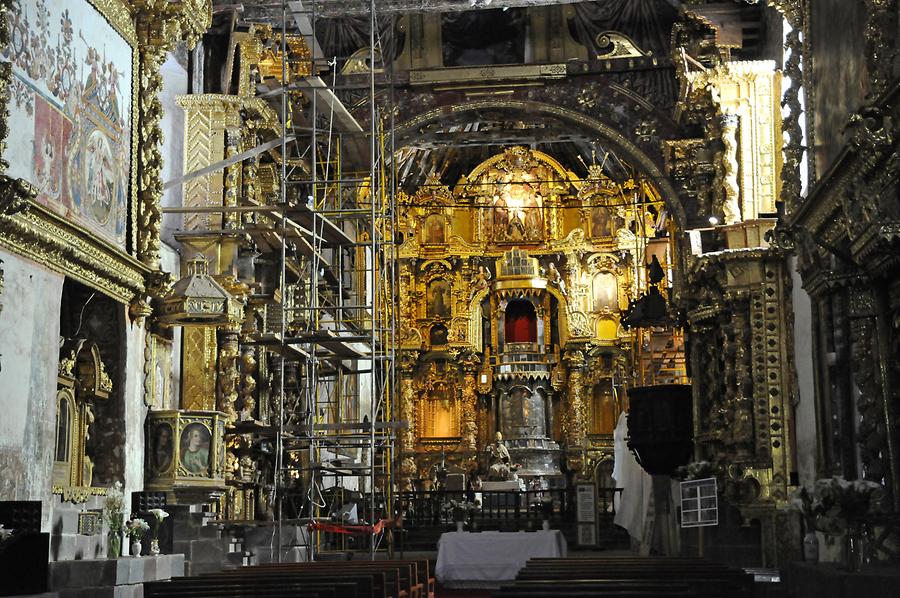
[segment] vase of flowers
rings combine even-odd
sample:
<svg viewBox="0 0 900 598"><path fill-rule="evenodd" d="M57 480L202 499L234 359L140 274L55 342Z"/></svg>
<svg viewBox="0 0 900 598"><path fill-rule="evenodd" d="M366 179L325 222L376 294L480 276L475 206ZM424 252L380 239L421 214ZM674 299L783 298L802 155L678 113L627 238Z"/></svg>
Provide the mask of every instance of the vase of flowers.
<svg viewBox="0 0 900 598"><path fill-rule="evenodd" d="M159 530L164 519L170 515L162 509L157 508L149 510L149 514L153 515L152 537L150 547L150 555L155 556L160 553L159 546Z"/></svg>
<svg viewBox="0 0 900 598"><path fill-rule="evenodd" d="M6 528L5 529L3 524L0 524L0 544L4 543L8 539L13 536L14 530Z"/></svg>
<svg viewBox="0 0 900 598"><path fill-rule="evenodd" d="M451 500L443 504L442 509L445 514L449 514L452 518L456 525L456 531L462 532L466 523L480 507L479 503L463 500Z"/></svg>
<svg viewBox="0 0 900 598"><path fill-rule="evenodd" d="M877 507L884 489L879 483L863 480L848 481L838 476L830 478L818 479L810 492L806 487L799 490L793 506L802 515L807 524L807 535L804 539L804 554L807 555L807 541L811 529L818 529L828 534L842 536L843 544L842 559L844 567L855 572L868 561L867 546L867 530L866 519ZM811 544L808 549L811 557L814 552ZM818 540L815 544L816 557L818 552Z"/></svg>
<svg viewBox="0 0 900 598"><path fill-rule="evenodd" d="M140 556L141 550L141 539L149 529L149 526L145 520L140 518L132 518L126 526L126 534L131 541L131 555L135 557Z"/></svg>
<svg viewBox="0 0 900 598"><path fill-rule="evenodd" d="M118 558L121 554L121 537L123 522L123 508L124 496L122 490L122 484L116 481L115 484L107 490L103 514L108 524L107 541L107 558L113 559Z"/></svg>
<svg viewBox="0 0 900 598"><path fill-rule="evenodd" d="M825 513L824 505L816 494L805 487L800 487L791 500L790 508L800 514L804 524L803 549L804 562L817 563L819 559L819 540L816 531L816 520Z"/></svg>

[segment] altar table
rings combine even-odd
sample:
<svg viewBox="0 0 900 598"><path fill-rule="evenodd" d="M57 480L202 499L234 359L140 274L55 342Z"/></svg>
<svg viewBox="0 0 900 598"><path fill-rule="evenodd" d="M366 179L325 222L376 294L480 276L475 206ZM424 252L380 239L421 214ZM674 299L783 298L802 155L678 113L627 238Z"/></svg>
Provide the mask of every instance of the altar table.
<svg viewBox="0 0 900 598"><path fill-rule="evenodd" d="M513 580L529 559L539 557L565 557L567 553L566 541L559 530L531 532L451 532L442 534L438 543L438 554L435 574L438 580L447 585L477 587L477 582L487 585L494 585L498 582Z"/></svg>

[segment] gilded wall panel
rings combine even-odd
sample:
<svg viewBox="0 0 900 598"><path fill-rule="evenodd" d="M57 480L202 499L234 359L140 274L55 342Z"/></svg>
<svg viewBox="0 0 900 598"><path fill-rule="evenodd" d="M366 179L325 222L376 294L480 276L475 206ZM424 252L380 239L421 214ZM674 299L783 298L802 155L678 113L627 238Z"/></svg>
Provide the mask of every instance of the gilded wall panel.
<svg viewBox="0 0 900 598"><path fill-rule="evenodd" d="M184 327L183 332L183 352L182 389L181 408L189 410L216 410L216 377L209 372L216 372L216 358L217 352L216 331L215 327Z"/></svg>

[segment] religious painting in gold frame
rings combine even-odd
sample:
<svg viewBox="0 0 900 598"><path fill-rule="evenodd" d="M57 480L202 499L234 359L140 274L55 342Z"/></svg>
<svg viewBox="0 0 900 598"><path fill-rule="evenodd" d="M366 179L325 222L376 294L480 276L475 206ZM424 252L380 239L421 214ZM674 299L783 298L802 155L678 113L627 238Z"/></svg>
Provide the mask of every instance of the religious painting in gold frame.
<svg viewBox="0 0 900 598"><path fill-rule="evenodd" d="M451 290L450 283L443 279L436 279L428 283L427 287L426 308L426 315L430 318L438 318L449 319L451 316Z"/></svg>
<svg viewBox="0 0 900 598"><path fill-rule="evenodd" d="M10 43L2 52L2 58L12 63L8 126L17 136L16 143L8 143L4 157L10 164L5 174L28 181L37 191L38 213L45 218L55 216L122 253L134 253L134 243L127 238L129 228L134 236L136 217L136 181L138 105L137 98L138 53L135 31L128 6L118 0L78 0L63 3L45 0L14 0L10 16Z"/></svg>
<svg viewBox="0 0 900 598"><path fill-rule="evenodd" d="M619 299L618 280L615 274L604 270L593 275L591 297L592 295L592 311L597 312L613 312L619 310Z"/></svg>
<svg viewBox="0 0 900 598"><path fill-rule="evenodd" d="M447 217L442 213L431 213L426 216L424 220L422 234L422 241L424 245L442 245L447 243L447 238L448 234L447 227Z"/></svg>
<svg viewBox="0 0 900 598"><path fill-rule="evenodd" d="M460 437L460 407L454 396L455 392L454 386L448 382L439 380L434 382L430 389L426 391L419 403L419 417L417 421L421 422L419 432L421 439L452 438Z"/></svg>

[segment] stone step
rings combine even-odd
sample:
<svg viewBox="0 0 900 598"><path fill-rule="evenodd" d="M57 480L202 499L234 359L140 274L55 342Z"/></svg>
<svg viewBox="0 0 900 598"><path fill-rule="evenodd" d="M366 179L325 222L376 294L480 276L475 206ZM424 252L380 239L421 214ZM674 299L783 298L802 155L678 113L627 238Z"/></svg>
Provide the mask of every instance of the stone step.
<svg viewBox="0 0 900 598"><path fill-rule="evenodd" d="M276 543L276 538L278 533L277 526L253 526L244 529L244 543L246 547L252 551L255 546L270 546ZM288 546L307 545L309 541L309 535L305 526L295 525L283 525L281 531L281 542L282 546Z"/></svg>
<svg viewBox="0 0 900 598"><path fill-rule="evenodd" d="M214 524L212 525L204 525L198 528L198 538L203 539L218 539L222 537L223 526Z"/></svg>
<svg viewBox="0 0 900 598"><path fill-rule="evenodd" d="M50 541L50 560L53 561L98 559L106 556L105 537L101 535L85 535L72 533L51 534Z"/></svg>
<svg viewBox="0 0 900 598"><path fill-rule="evenodd" d="M143 583L147 581L165 580L184 575L184 554L170 554L166 555L139 557L124 557L116 559L104 559L61 561L50 563L49 570L49 589L56 591L65 591L86 588L124 586Z"/></svg>
<svg viewBox="0 0 900 598"><path fill-rule="evenodd" d="M186 564L186 576L194 576L221 572L222 571L228 569L234 569L234 566L223 566L222 563L202 562L190 562Z"/></svg>
<svg viewBox="0 0 900 598"><path fill-rule="evenodd" d="M144 594L143 589L143 584L132 584L134 585L114 586L102 586L60 591L58 595L61 598L143 598Z"/></svg>
<svg viewBox="0 0 900 598"><path fill-rule="evenodd" d="M213 562L217 563L221 562L228 550L228 541L223 539L194 539L196 540L180 541L173 542L173 551L185 554L185 560L192 562Z"/></svg>
<svg viewBox="0 0 900 598"><path fill-rule="evenodd" d="M281 562L287 563L296 562L305 562L307 559L307 548L304 546L284 547L281 552ZM253 551L252 556L256 564L261 564L278 562L278 553L275 549L267 547L259 547Z"/></svg>
<svg viewBox="0 0 900 598"><path fill-rule="evenodd" d="M234 552L229 552L226 556L226 563L235 567L240 567L249 565L251 553L247 551L236 551Z"/></svg>

